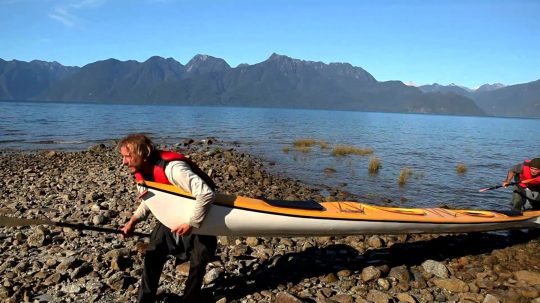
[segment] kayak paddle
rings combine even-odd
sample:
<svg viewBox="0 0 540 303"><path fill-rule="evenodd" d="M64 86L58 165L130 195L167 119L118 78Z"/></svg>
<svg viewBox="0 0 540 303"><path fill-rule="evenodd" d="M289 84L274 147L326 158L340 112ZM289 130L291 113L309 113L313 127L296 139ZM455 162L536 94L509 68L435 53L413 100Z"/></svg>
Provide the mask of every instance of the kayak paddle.
<svg viewBox="0 0 540 303"><path fill-rule="evenodd" d="M512 186L510 185L515 185L523 183L525 184L537 179L538 177L534 178L533 178L521 181L513 182L509 183L505 186L501 185L494 186L480 189L479 192L484 192L490 190L497 189L503 187Z"/></svg>
<svg viewBox="0 0 540 303"><path fill-rule="evenodd" d="M108 233L123 234L122 230L118 229L108 228L96 226L92 226L86 225L79 223L74 223L58 222L45 219L33 219L17 218L4 216L0 216L0 226L3 227L28 226L33 225L47 225L71 228L77 230L88 230ZM149 234L137 232L133 232L132 235L143 237L149 237Z"/></svg>

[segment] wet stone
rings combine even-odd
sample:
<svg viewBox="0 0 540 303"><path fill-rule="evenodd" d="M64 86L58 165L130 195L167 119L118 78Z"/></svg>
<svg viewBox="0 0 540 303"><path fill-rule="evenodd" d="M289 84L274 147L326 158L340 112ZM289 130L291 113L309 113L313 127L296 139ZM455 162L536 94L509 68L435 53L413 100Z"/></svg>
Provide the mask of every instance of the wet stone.
<svg viewBox="0 0 540 303"><path fill-rule="evenodd" d="M332 300L339 303L352 303L354 302L354 298L351 295L347 294L338 294L340 295L336 295L330 298Z"/></svg>
<svg viewBox="0 0 540 303"><path fill-rule="evenodd" d="M100 215L95 215L92 220L92 223L95 225L100 225L104 223L105 223L106 219L104 215L98 214Z"/></svg>
<svg viewBox="0 0 540 303"><path fill-rule="evenodd" d="M372 248L381 248L384 244L383 240L378 236L374 236L376 235L369 237L367 241L368 245Z"/></svg>
<svg viewBox="0 0 540 303"><path fill-rule="evenodd" d="M89 291L96 291L101 290L104 288L104 284L100 282L96 281L90 281L85 284L86 289Z"/></svg>
<svg viewBox="0 0 540 303"><path fill-rule="evenodd" d="M52 285L56 285L57 284L61 281L62 277L63 276L59 273L57 272L52 274L48 277L47 277L43 283L44 285L48 285L48 286Z"/></svg>
<svg viewBox="0 0 540 303"><path fill-rule="evenodd" d="M101 208L99 204L93 204L91 207L91 211L94 212L98 212L102 209Z"/></svg>
<svg viewBox="0 0 540 303"><path fill-rule="evenodd" d="M523 281L529 284L530 285L540 285L540 272L526 271L528 270L521 270L523 271L518 271L514 273L515 278L519 281Z"/></svg>
<svg viewBox="0 0 540 303"><path fill-rule="evenodd" d="M287 292L280 292L276 294L275 303L303 303L304 301L291 294Z"/></svg>
<svg viewBox="0 0 540 303"><path fill-rule="evenodd" d="M129 256L130 251L126 248L122 248L120 249L115 249L111 250L106 253L105 253L104 257L109 259L118 258Z"/></svg>
<svg viewBox="0 0 540 303"><path fill-rule="evenodd" d="M10 297L10 294L9 290L5 287L0 285L0 299L6 299Z"/></svg>
<svg viewBox="0 0 540 303"><path fill-rule="evenodd" d="M410 275L408 269L404 266L400 266L398 267L393 267L390 271L388 275L388 278L392 278L398 281L403 282L409 282L410 280Z"/></svg>
<svg viewBox="0 0 540 303"><path fill-rule="evenodd" d="M361 277L362 281L366 282L379 278L381 275L381 270L373 266L368 266L362 270Z"/></svg>
<svg viewBox="0 0 540 303"><path fill-rule="evenodd" d="M181 276L187 277L189 274L190 262L184 262L176 266L176 272Z"/></svg>
<svg viewBox="0 0 540 303"><path fill-rule="evenodd" d="M73 270L74 271L70 274L70 278L73 280L78 279L85 276L91 272L92 270L92 266L89 264L84 264Z"/></svg>
<svg viewBox="0 0 540 303"><path fill-rule="evenodd" d="M449 278L449 272L445 265L443 263L432 260L427 260L422 263L422 265L423 269L427 272L436 276L440 278Z"/></svg>
<svg viewBox="0 0 540 303"><path fill-rule="evenodd" d="M35 280L36 279L41 280L45 279L48 275L48 273L44 271L40 271L38 272L33 276Z"/></svg>
<svg viewBox="0 0 540 303"><path fill-rule="evenodd" d="M392 297L388 294L384 292L376 290L370 290L366 298L366 299L375 303L389 303Z"/></svg>
<svg viewBox="0 0 540 303"><path fill-rule="evenodd" d="M330 284L333 283L337 282L339 280L337 276L333 273L329 273L331 274L328 274L321 279L321 282Z"/></svg>
<svg viewBox="0 0 540 303"><path fill-rule="evenodd" d="M540 296L540 294L539 290L533 287L525 287L517 289L517 293L524 297L534 299L532 298L536 298Z"/></svg>
<svg viewBox="0 0 540 303"><path fill-rule="evenodd" d="M442 278L436 278L432 280L434 284L441 288L443 288L451 292L465 292L469 291L469 287L468 284L458 279L454 278L450 278L446 279Z"/></svg>
<svg viewBox="0 0 540 303"><path fill-rule="evenodd" d="M116 291L118 291L122 289L124 285L125 281L124 275L123 272L118 272L109 277L106 282L109 287Z"/></svg>
<svg viewBox="0 0 540 303"><path fill-rule="evenodd" d="M398 293L396 296L397 299L401 302L411 303L415 303L417 302L415 298L411 295L407 293Z"/></svg>
<svg viewBox="0 0 540 303"><path fill-rule="evenodd" d="M56 272L61 274L65 274L75 261L75 258L71 257L67 258L65 258L61 263L57 265L56 270Z"/></svg>
<svg viewBox="0 0 540 303"><path fill-rule="evenodd" d="M46 234L46 230L41 226L39 226L35 228L32 228L31 232L27 239L27 244L31 247L40 247L44 245Z"/></svg>
<svg viewBox="0 0 540 303"><path fill-rule="evenodd" d="M68 284L70 285L66 285L61 288L61 291L65 292L69 294L75 294L81 292L82 288L78 285L74 284Z"/></svg>
<svg viewBox="0 0 540 303"><path fill-rule="evenodd" d="M383 290L389 290L391 286L390 282L386 279L384 278L380 278L378 279L377 280L377 285Z"/></svg>
<svg viewBox="0 0 540 303"><path fill-rule="evenodd" d="M255 246L259 245L260 242L258 238L256 237L247 237L246 240L246 244L251 247L255 247Z"/></svg>
<svg viewBox="0 0 540 303"><path fill-rule="evenodd" d="M57 264L59 263L55 260L57 259L51 258L47 258L49 259L45 260L45 265L49 266L47 267L52 267L56 265Z"/></svg>
<svg viewBox="0 0 540 303"><path fill-rule="evenodd" d="M20 243L22 243L26 238L26 236L21 232L17 232L15 235L15 240Z"/></svg>
<svg viewBox="0 0 540 303"><path fill-rule="evenodd" d="M54 302L54 300L55 300L53 296L49 294L40 294L40 295L33 297L34 302Z"/></svg>
<svg viewBox="0 0 540 303"><path fill-rule="evenodd" d="M337 273L338 277L348 277L352 275L350 274L352 274L350 270L342 270Z"/></svg>
<svg viewBox="0 0 540 303"><path fill-rule="evenodd" d="M239 245L237 246L236 246L230 251L230 255L234 257L239 257L244 256L248 254L248 247L247 247L244 245Z"/></svg>
<svg viewBox="0 0 540 303"><path fill-rule="evenodd" d="M487 294L482 302L483 303L500 303L500 301L496 296L489 294Z"/></svg>
<svg viewBox="0 0 540 303"><path fill-rule="evenodd" d="M210 284L217 280L223 272L224 271L220 268L213 268L206 273L204 277L204 283L206 284Z"/></svg>

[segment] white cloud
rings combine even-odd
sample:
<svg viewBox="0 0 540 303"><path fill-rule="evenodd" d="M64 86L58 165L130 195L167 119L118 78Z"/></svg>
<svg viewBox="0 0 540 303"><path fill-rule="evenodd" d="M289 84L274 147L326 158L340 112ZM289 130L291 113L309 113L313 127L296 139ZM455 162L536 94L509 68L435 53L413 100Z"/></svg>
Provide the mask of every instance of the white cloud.
<svg viewBox="0 0 540 303"><path fill-rule="evenodd" d="M74 14L69 13L66 9L62 8L56 8L52 14L51 12L48 16L53 19L59 21L65 25L69 27L73 27L78 18L73 15Z"/></svg>
<svg viewBox="0 0 540 303"><path fill-rule="evenodd" d="M78 0L76 1L70 1L64 5L56 7L53 12L48 14L49 17L64 24L65 26L72 27L76 25L76 23L80 21L80 18L77 17L74 12L75 11L92 8L97 8L107 1L105 0Z"/></svg>
<svg viewBox="0 0 540 303"><path fill-rule="evenodd" d="M408 86L412 86L416 87L418 86L415 82L411 81L407 81L403 83Z"/></svg>

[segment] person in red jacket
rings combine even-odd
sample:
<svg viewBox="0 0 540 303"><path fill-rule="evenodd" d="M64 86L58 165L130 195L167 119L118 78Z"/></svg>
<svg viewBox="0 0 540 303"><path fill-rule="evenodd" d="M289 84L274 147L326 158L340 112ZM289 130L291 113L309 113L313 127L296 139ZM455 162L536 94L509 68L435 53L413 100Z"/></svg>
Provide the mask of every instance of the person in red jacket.
<svg viewBox="0 0 540 303"><path fill-rule="evenodd" d="M515 185L512 197L512 210L520 212L527 208L536 209L540 209L540 158L535 158L531 160L526 160L522 163L517 164L511 167L508 172L507 177L501 184L506 187L512 182L525 181L516 185Z"/></svg>
<svg viewBox="0 0 540 303"><path fill-rule="evenodd" d="M204 173L197 165L183 155L177 153L157 150L151 140L143 134L132 134L121 140L118 145L124 163L135 176L138 181L145 180L168 184L173 184L183 190L191 193L195 199L195 208L188 221L170 229L158 221L152 232L149 245L145 254L143 272L138 297L138 302L155 302L160 276L168 255L173 255L180 260L190 260L189 275L186 282L183 298L183 302L204 302L202 295L201 288L208 263L215 254L217 243L216 236L197 235L191 234L192 229L201 227L215 197L215 185L209 176ZM129 236L134 230L137 223L147 218L150 212L143 200L131 218L122 229L124 237Z"/></svg>

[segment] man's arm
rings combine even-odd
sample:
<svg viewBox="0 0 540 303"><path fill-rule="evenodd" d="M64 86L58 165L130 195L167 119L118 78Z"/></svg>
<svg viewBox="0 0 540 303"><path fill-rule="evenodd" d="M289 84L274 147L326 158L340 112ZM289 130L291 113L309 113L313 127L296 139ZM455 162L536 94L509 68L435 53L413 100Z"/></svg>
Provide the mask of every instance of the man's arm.
<svg viewBox="0 0 540 303"><path fill-rule="evenodd" d="M513 182L514 178L517 174L520 174L523 168L523 164L519 164L512 166L509 170L506 178L502 183L502 185L506 187L508 184Z"/></svg>
<svg viewBox="0 0 540 303"><path fill-rule="evenodd" d="M126 224L121 230L123 233L120 238L124 239L130 236L134 230L137 223L146 219L149 215L150 211L148 207L143 200L140 204L139 206L130 219Z"/></svg>
<svg viewBox="0 0 540 303"><path fill-rule="evenodd" d="M189 221L182 224L172 230L174 232L181 235L188 234L192 228L199 228L202 224L215 198L215 192L197 175L193 172L188 164L182 161L171 161L165 168L165 173L168 179L171 183L192 194L195 198L195 207L193 212L190 216Z"/></svg>

